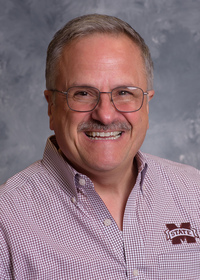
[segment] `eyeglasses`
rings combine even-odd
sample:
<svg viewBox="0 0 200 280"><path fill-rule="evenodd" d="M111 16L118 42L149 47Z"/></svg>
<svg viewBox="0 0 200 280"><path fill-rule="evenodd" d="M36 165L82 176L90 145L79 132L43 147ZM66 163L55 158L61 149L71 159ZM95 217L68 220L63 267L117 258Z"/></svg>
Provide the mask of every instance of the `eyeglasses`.
<svg viewBox="0 0 200 280"><path fill-rule="evenodd" d="M148 92L145 92L140 88L134 86L120 87L115 88L110 92L100 92L97 88L86 86L75 86L69 88L66 92L53 89L50 91L61 93L66 96L67 103L70 109L74 111L81 112L90 112L94 110L97 106L99 102L100 98L100 94L109 93L111 94L111 101L116 109L120 112L128 113L129 112L135 112L141 109L144 99L144 95L148 95Z"/></svg>

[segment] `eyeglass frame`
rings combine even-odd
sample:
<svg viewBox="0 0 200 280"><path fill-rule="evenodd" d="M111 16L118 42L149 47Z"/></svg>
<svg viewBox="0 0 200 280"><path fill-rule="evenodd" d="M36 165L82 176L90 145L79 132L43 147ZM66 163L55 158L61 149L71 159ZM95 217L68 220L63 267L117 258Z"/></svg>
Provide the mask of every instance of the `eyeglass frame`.
<svg viewBox="0 0 200 280"><path fill-rule="evenodd" d="M142 108L144 100L144 95L147 95L148 98L148 91L142 91L144 90L136 86L120 86L113 89L109 92L101 92L98 88L89 86L71 86L73 87L69 87L66 91L60 91L56 89L49 89L49 91L61 93L65 95L66 96L67 104L70 110L77 112L90 112L94 111L98 104L100 100L100 95L103 93L110 93L111 95L111 101L113 104L116 110L122 113L131 113L139 111ZM97 102L93 109L84 111L76 110L71 108L69 104L67 95L69 90L72 88L80 88L78 87L82 88L83 87L92 89L96 89L97 90L99 94L98 97ZM141 90L143 94L142 103L141 101L141 106L136 110L131 111L127 111L119 110L116 106L113 100L112 96L112 92L118 88L128 88L130 87L134 87Z"/></svg>

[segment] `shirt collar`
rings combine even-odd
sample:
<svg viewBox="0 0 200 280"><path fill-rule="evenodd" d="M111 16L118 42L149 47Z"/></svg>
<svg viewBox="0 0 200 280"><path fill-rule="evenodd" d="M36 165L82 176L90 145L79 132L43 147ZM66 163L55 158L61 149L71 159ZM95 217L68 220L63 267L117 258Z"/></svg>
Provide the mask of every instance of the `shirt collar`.
<svg viewBox="0 0 200 280"><path fill-rule="evenodd" d="M145 154L141 153L143 152L138 151L138 153L137 153L135 158L137 163L138 171L138 178L140 174L140 188L143 194L143 184L145 177L145 175L147 171L148 165L147 160Z"/></svg>
<svg viewBox="0 0 200 280"><path fill-rule="evenodd" d="M61 186L65 192L66 192L71 196L77 196L77 191L74 182L75 175L77 174L76 170L71 167L63 157L59 151L59 147L56 141L55 134L47 139L46 146L45 148L43 157L42 162L45 167L50 174Z"/></svg>

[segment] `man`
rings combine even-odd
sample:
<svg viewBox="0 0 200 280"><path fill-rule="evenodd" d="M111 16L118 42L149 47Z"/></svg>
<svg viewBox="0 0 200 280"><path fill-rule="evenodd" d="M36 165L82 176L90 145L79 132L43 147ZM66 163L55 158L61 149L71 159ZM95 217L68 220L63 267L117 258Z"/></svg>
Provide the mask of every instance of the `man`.
<svg viewBox="0 0 200 280"><path fill-rule="evenodd" d="M153 87L152 61L148 48L141 36L126 23L114 17L94 14L74 19L56 33L48 48L46 72L46 89L44 93L47 101L50 127L56 134L48 139L43 158L12 178L1 188L0 207L0 224L1 228L0 243L0 279L113 279L200 279L200 172L193 168L175 163L139 152L149 125L148 121L149 103L154 94Z"/></svg>

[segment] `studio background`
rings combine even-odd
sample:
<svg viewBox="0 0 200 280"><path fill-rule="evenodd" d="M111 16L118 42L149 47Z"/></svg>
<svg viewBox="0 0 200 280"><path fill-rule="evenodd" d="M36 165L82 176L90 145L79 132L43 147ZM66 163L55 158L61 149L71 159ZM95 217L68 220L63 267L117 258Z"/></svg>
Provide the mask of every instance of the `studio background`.
<svg viewBox="0 0 200 280"><path fill-rule="evenodd" d="M150 103L150 126L142 151L179 162L189 164L200 169L200 0L71 0L0 0L0 146L0 183L42 157L47 137L52 134L48 127L47 105L43 95L45 87L45 63L47 47L55 32L71 19L77 16L90 13L101 13L116 16L128 22L141 34L150 48L154 62L155 74L154 82L155 96Z"/></svg>

